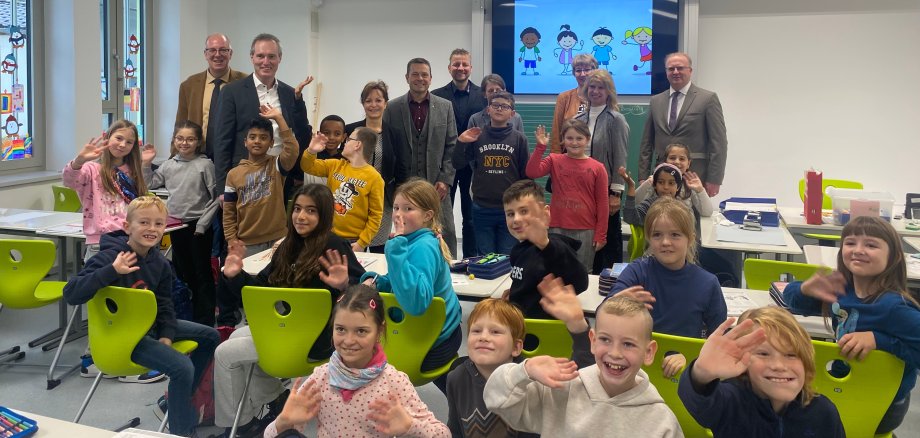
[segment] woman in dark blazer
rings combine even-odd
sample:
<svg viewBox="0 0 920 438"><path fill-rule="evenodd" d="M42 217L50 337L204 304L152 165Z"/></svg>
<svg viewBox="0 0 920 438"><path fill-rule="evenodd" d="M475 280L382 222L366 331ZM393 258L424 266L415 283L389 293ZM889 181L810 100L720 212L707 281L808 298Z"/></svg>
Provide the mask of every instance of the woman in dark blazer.
<svg viewBox="0 0 920 438"><path fill-rule="evenodd" d="M379 135L372 159L369 161L381 175L385 183L385 200L383 216L378 233L372 240L368 248L370 252L383 253L384 246L391 230L392 220L393 196L397 187L409 179L410 167L410 153L409 144L402 131L383 124L383 114L388 102L388 86L382 81L371 81L365 85L361 93L361 102L365 112L365 119L345 125L346 138L350 136L354 130L360 127L367 127L375 131Z"/></svg>

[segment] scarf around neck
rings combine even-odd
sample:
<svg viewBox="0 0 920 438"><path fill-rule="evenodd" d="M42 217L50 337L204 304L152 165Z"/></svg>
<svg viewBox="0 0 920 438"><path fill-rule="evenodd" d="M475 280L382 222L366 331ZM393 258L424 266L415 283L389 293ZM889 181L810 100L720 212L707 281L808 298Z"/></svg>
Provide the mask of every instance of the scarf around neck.
<svg viewBox="0 0 920 438"><path fill-rule="evenodd" d="M358 369L350 368L345 365L337 351L333 352L329 362L328 370L330 385L334 388L339 390L345 402L349 402L356 391L360 389L372 381L380 375L385 368L387 363L386 356L381 345L378 342L375 346L375 352L366 368Z"/></svg>

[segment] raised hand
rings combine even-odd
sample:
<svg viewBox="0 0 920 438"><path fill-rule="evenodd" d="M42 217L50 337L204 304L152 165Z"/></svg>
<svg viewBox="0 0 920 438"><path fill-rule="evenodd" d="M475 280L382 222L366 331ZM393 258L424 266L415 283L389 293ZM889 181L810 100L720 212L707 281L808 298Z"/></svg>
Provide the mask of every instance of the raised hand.
<svg viewBox="0 0 920 438"><path fill-rule="evenodd" d="M405 231L405 223L403 219L401 218L396 218L394 215L393 220L394 232L394 236L396 236L403 235Z"/></svg>
<svg viewBox="0 0 920 438"><path fill-rule="evenodd" d="M683 368L687 362L685 356L679 353L677 353L665 357L662 364L663 374L664 378L670 378L676 376Z"/></svg>
<svg viewBox="0 0 920 438"><path fill-rule="evenodd" d="M73 165L77 170L84 164L89 161L92 161L99 158L108 147L108 140L104 133L101 135L89 140L78 153L78 154L73 161Z"/></svg>
<svg viewBox="0 0 920 438"><path fill-rule="evenodd" d="M551 388L560 388L564 386L565 382L570 381L578 376L577 366L575 362L567 358L555 358L543 355L530 358L524 362L525 370L528 376L537 381Z"/></svg>
<svg viewBox="0 0 920 438"><path fill-rule="evenodd" d="M141 158L143 166L149 166L155 158L157 152L155 146L148 143L143 146L141 152Z"/></svg>
<svg viewBox="0 0 920 438"><path fill-rule="evenodd" d="M321 132L317 131L313 136L308 147L309 153L316 154L323 151L325 147L327 141L327 137Z"/></svg>
<svg viewBox="0 0 920 438"><path fill-rule="evenodd" d="M535 137L538 144L549 145L550 139L550 135L546 130L544 125L538 125L535 131Z"/></svg>
<svg viewBox="0 0 920 438"><path fill-rule="evenodd" d="M536 286L542 297L539 302L542 308L551 316L564 322L568 330L573 333L580 333L586 331L588 328L581 305L574 289L571 285L566 285L561 278L557 278L553 274L549 274Z"/></svg>
<svg viewBox="0 0 920 438"><path fill-rule="evenodd" d="M635 285L622 290L618 292L614 295L615 297L624 296L634 299L645 304L646 308L650 311L653 309L653 305L656 301L656 299L652 293L644 289L644 286L640 285Z"/></svg>
<svg viewBox="0 0 920 438"><path fill-rule="evenodd" d="M621 176L623 180L627 185L628 195L633 196L635 195L635 182L630 175L629 171L624 167L622 166L617 169L617 173Z"/></svg>
<svg viewBox="0 0 920 438"><path fill-rule="evenodd" d="M762 327L742 336L741 334L750 330L754 325L753 320L746 320L730 331L729 330L736 318L727 318L709 337L705 342L692 370L692 377L694 382L705 385L714 380L736 377L746 371L749 365L751 352L758 346L766 340L766 335Z"/></svg>
<svg viewBox="0 0 920 438"><path fill-rule="evenodd" d="M228 278L233 278L239 274L243 267L243 260L245 256L245 252L246 248L242 241L235 239L228 242L228 254L225 260L223 271L224 276Z"/></svg>
<svg viewBox="0 0 920 438"><path fill-rule="evenodd" d="M695 192L698 193L702 192L704 189L703 184L698 175L694 172L688 170L684 175L684 181L687 186L688 187Z"/></svg>
<svg viewBox="0 0 920 438"><path fill-rule="evenodd" d="M318 413L322 400L321 391L314 380L307 381L306 385L302 385L304 378L300 377L295 382L292 390L281 412L275 421L276 428L279 432L292 429L302 430Z"/></svg>
<svg viewBox="0 0 920 438"><path fill-rule="evenodd" d="M394 394L389 394L388 399L379 399L372 401L369 405L370 412L367 418L375 423L375 430L387 436L401 436L407 433L412 425L412 418Z"/></svg>
<svg viewBox="0 0 920 438"><path fill-rule="evenodd" d="M856 359L862 361L868 353L877 348L874 332L868 331L866 332L854 332L848 333L839 339L837 343L841 348L841 355L851 360Z"/></svg>
<svg viewBox="0 0 920 438"><path fill-rule="evenodd" d="M268 104L261 104L259 110L260 116L266 119L273 119L277 121L278 119L283 117L280 107L275 109Z"/></svg>
<svg viewBox="0 0 920 438"><path fill-rule="evenodd" d="M320 271L318 275L321 281L339 290L344 290L348 285L348 260L346 255L340 254L338 250L330 249L318 259L325 272Z"/></svg>
<svg viewBox="0 0 920 438"><path fill-rule="evenodd" d="M131 251L121 251L116 257L112 264L117 273L123 275L139 270L141 268L134 265L137 261L137 254Z"/></svg>
<svg viewBox="0 0 920 438"><path fill-rule="evenodd" d="M314 81L314 76L308 76L295 87L295 98L298 100L302 99L302 90L308 85Z"/></svg>
<svg viewBox="0 0 920 438"><path fill-rule="evenodd" d="M801 285L801 290L802 294L828 303L836 302L838 296L845 295L845 291L847 283L843 274L835 271L830 273L818 271Z"/></svg>
<svg viewBox="0 0 920 438"><path fill-rule="evenodd" d="M478 127L474 127L468 129L459 135L458 140L462 142L469 143L475 142L479 137L481 135L482 129Z"/></svg>

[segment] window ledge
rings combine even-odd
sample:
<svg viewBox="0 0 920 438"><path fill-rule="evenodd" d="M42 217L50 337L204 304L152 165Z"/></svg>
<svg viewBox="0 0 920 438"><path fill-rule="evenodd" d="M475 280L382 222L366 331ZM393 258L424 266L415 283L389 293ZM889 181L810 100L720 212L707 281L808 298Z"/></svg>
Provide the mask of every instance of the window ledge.
<svg viewBox="0 0 920 438"><path fill-rule="evenodd" d="M0 188L5 188L48 181L61 180L61 171L32 171L30 172L26 172L8 175L0 175Z"/></svg>

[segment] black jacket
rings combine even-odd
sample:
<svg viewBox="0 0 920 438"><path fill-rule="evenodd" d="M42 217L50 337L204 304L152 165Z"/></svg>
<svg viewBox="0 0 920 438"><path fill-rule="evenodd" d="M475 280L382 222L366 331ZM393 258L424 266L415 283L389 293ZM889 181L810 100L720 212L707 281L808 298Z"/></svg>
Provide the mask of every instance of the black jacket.
<svg viewBox="0 0 920 438"><path fill-rule="evenodd" d="M577 257L575 251L580 245L579 241L559 234L549 233L549 244L541 251L529 241L523 241L514 246L510 254L511 269L510 276L512 280L510 291L509 301L518 306L526 318L543 319L554 319L543 310L539 303L541 296L536 287L547 274L551 273L560 278L567 284L571 284L577 293L585 291L588 286L588 273Z"/></svg>

